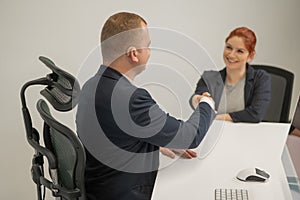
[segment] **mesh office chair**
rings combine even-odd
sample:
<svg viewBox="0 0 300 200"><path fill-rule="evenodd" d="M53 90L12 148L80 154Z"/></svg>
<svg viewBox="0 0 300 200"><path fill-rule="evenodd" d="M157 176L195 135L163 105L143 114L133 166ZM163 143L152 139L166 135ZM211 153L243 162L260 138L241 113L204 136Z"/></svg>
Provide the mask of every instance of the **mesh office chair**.
<svg viewBox="0 0 300 200"><path fill-rule="evenodd" d="M281 122L285 123L289 122L289 117L290 107L292 96L293 84L294 78L294 74L284 69L272 66L264 65L258 65L252 64L254 65L250 65L256 69L262 69L266 71L270 74L271 78L271 98L268 109L264 117L263 121L270 122Z"/></svg>
<svg viewBox="0 0 300 200"><path fill-rule="evenodd" d="M26 130L27 141L34 148L35 152L32 161L32 169L31 167L32 178L37 187L37 198L41 200L45 198L45 187L51 190L53 195L56 199L81 200L86 199L85 194L84 182L85 154L84 147L75 133L52 117L48 105L44 100L40 99L37 104L37 109L44 122L43 133L43 138L44 144L40 144L40 135L37 129L32 126L32 122L30 114L26 104L25 91L29 86L38 85L46 85L46 87L40 92L55 109L62 112L69 111L77 104L80 91L80 87L78 81L71 75L60 69L49 59L45 57L38 57L44 64L52 70L52 73L43 78L41 78L25 83L21 90L22 111ZM44 157L47 157L50 178L46 178L44 171Z"/></svg>

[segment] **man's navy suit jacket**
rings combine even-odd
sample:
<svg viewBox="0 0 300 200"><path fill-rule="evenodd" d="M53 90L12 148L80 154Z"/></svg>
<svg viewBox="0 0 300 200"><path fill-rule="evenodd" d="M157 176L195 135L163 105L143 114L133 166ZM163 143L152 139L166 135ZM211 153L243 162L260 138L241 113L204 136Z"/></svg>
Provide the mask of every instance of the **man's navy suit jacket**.
<svg viewBox="0 0 300 200"><path fill-rule="evenodd" d="M162 111L146 90L135 86L119 72L109 67L102 65L96 75L87 81L83 86L76 117L77 132L86 150L87 160L86 159L85 181L86 191L88 199L98 199L111 200L115 199L130 200L150 199L155 181L159 164L159 146L163 146L171 148L183 149L194 148L198 146L205 135L215 115L214 112L207 103L202 102L187 121L178 120Z"/></svg>

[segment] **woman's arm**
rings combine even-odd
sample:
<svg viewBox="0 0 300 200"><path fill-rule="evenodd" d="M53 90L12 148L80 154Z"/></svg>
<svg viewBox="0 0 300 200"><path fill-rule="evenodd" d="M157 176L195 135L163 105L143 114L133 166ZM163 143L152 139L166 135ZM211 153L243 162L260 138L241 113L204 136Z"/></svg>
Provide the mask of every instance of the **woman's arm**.
<svg viewBox="0 0 300 200"><path fill-rule="evenodd" d="M210 96L208 88L203 78L200 78L200 79L197 84L195 92L190 98L189 103L193 110L194 109L198 106L199 101L204 93L208 93L210 98L211 94Z"/></svg>

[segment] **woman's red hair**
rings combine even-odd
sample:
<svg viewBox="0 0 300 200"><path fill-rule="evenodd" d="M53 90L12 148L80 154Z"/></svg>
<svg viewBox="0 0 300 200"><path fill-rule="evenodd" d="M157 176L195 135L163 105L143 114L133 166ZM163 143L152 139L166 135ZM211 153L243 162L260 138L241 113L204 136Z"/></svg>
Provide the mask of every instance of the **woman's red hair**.
<svg viewBox="0 0 300 200"><path fill-rule="evenodd" d="M230 38L235 36L243 38L246 49L248 50L250 55L254 53L255 51L256 41L256 37L254 32L248 28L246 27L240 27L235 29L229 34L230 35L226 38L225 42L227 42Z"/></svg>

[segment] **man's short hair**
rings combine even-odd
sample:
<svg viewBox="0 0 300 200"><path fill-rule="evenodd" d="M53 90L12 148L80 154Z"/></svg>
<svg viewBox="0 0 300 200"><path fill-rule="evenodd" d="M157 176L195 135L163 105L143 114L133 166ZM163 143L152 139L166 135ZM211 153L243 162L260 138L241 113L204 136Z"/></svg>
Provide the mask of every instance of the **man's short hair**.
<svg viewBox="0 0 300 200"><path fill-rule="evenodd" d="M146 47L147 37L144 26L142 25L147 25L146 21L138 15L133 13L122 12L113 15L106 21L102 29L101 34L101 48L103 60L106 64L110 64L121 56L126 54L129 48L133 47L136 49L141 49Z"/></svg>
<svg viewBox="0 0 300 200"><path fill-rule="evenodd" d="M121 13L117 13L108 18L103 27L101 33L101 37L100 39L101 43L107 39L119 33L133 29L140 28L141 28L141 22L145 23L146 26L147 24L147 23L143 18L136 14L132 13L124 12L119 12Z"/></svg>

